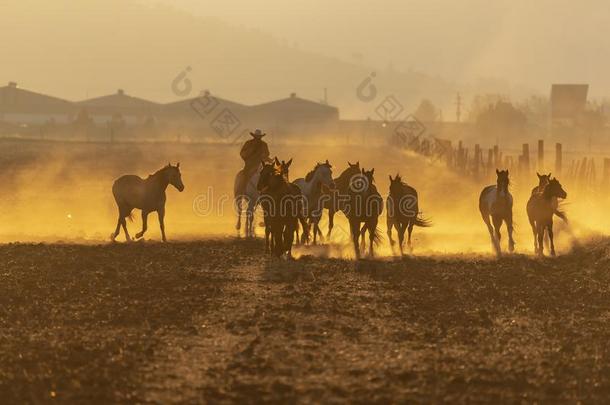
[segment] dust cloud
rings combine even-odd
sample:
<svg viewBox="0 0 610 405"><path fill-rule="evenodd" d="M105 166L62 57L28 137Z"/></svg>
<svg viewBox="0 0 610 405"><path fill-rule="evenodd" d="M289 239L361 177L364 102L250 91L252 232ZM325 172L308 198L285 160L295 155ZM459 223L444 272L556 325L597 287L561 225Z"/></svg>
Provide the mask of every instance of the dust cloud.
<svg viewBox="0 0 610 405"><path fill-rule="evenodd" d="M0 242L40 242L107 243L116 224L117 212L111 191L112 181L123 174L136 174L144 178L168 163L180 162L185 191L180 193L171 186L167 189L166 228L169 240L191 240L222 237L236 237L236 214L232 201L234 176L241 167L238 145L214 144L136 143L37 142L33 141L3 140L0 164L5 177L0 204ZM347 166L347 162L360 162L361 168L375 168L376 185L384 197L388 194L389 175L401 174L403 180L418 190L420 211L433 222L432 228L415 228L413 235L414 254L446 254L491 253L491 244L478 210L478 196L483 187L496 181L492 177L477 182L450 171L442 164L412 153L385 147L331 145L280 145L270 144L271 154L283 159L294 159L290 174L291 180L304 176L318 162L328 159L333 166L333 174L336 178ZM563 182L568 195L562 207L568 214L569 226L556 219L556 243L559 253L567 251L573 245L602 231L610 225L605 208L608 196L571 188L570 184ZM536 179L518 179L514 176L510 187L514 197L515 237L518 253L533 253L533 240L525 209L531 188L536 185ZM353 257L347 220L340 212L336 217L331 241L325 240L321 246L296 247L295 255L315 255L337 257ZM385 211L378 220L382 237L377 254L385 256L393 255L386 233ZM151 214L145 241L160 241L160 233L156 216ZM142 229L139 211L135 210L129 229L132 234ZM320 224L324 234L328 231L326 211ZM262 237L263 229L257 225L256 233ZM503 246L506 247L507 237L503 228ZM263 219L260 213L257 224Z"/></svg>

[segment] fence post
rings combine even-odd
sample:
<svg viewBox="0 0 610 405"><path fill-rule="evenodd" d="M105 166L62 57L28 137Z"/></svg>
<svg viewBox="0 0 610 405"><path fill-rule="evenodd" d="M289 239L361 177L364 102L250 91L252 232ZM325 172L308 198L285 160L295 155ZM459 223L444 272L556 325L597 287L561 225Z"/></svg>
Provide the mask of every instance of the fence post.
<svg viewBox="0 0 610 405"><path fill-rule="evenodd" d="M562 170L562 161L563 163L562 154L562 144L560 143L556 143L556 147L555 168L555 176L561 176Z"/></svg>
<svg viewBox="0 0 610 405"><path fill-rule="evenodd" d="M538 168L540 171L544 171L544 140L538 140Z"/></svg>

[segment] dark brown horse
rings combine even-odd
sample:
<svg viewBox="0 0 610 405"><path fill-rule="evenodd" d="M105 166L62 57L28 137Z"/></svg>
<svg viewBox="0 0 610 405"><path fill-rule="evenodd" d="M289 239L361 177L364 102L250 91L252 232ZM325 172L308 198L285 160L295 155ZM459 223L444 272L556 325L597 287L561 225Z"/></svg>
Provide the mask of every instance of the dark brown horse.
<svg viewBox="0 0 610 405"><path fill-rule="evenodd" d="M272 253L278 257L284 254L291 258L291 251L294 238L295 229L298 225L299 216L302 214L302 195L294 190L293 186L286 180L281 168L274 163L267 164L264 162L260 174L257 188L260 193L261 204L265 212L265 222L271 234L272 242Z"/></svg>
<svg viewBox="0 0 610 405"><path fill-rule="evenodd" d="M338 178L334 179L335 189L330 194L330 198L324 200L324 208L328 209L329 220L327 238L330 238L332 230L334 226L334 214L342 209L343 201L340 196L347 196L349 188L350 180L355 176L361 175L361 171L359 161L354 164L348 162L348 168L342 172Z"/></svg>
<svg viewBox="0 0 610 405"><path fill-rule="evenodd" d="M275 156L274 161L276 165L280 170L285 179L290 185L291 191L294 193L301 193L301 189L294 183L290 182L289 177L289 169L291 165L293 160L292 158L287 162L283 160L280 162ZM308 243L309 239L309 227L305 213L299 214L299 221L303 230L302 235L302 243ZM299 242L299 229L298 224L295 230L295 240L298 245Z"/></svg>
<svg viewBox="0 0 610 405"><path fill-rule="evenodd" d="M367 171L363 168L359 176L353 176L350 180L348 188L346 201L342 208L350 223L350 230L357 260L360 258L359 238L362 237L363 246L364 244L365 231L369 231L369 256L374 257L373 245L379 243L379 230L377 229L378 219L383 210L383 199L374 184L374 169ZM362 230L359 226L364 223Z"/></svg>
<svg viewBox="0 0 610 405"><path fill-rule="evenodd" d="M407 244L410 251L412 250L411 239L413 228L414 226L425 227L431 227L430 222L420 216L417 191L412 187L402 181L401 177L397 174L394 179L390 174L390 188L388 197L386 201L387 228L387 232L391 245L395 245L392 236L392 228L396 228L398 235L400 252L403 256L403 246L405 230L408 230L408 239Z"/></svg>
<svg viewBox="0 0 610 405"><path fill-rule="evenodd" d="M157 212L163 241L166 241L164 222L166 195L166 189L169 184L173 185L176 189L182 192L184 188L178 163L175 167L170 164L144 179L136 175L126 175L122 176L115 181L113 185L112 190L119 212L118 221L115 232L110 236L113 242L118 235L122 225L127 242L131 240L126 225L126 218L131 218L131 213L134 208L141 209L142 213L142 231L136 234L136 239L142 238L147 229L147 217L150 212Z"/></svg>
<svg viewBox="0 0 610 405"><path fill-rule="evenodd" d="M567 198L567 194L563 189L561 185L557 179L551 178L541 193L533 193L527 203L527 213L534 237L534 242L535 252L540 255L543 255L543 241L546 229L550 240L550 254L555 257L555 250L553 236L553 216L558 210L558 198L564 199Z"/></svg>
<svg viewBox="0 0 610 405"><path fill-rule="evenodd" d="M500 171L496 169L497 179L497 184L485 187L480 194L479 203L479 210L489 232L491 240L497 255L501 254L500 240L501 236L500 229L504 221L507 226L509 241L508 246L509 252L513 252L515 243L513 239L513 216L512 212L513 202L513 198L508 189L510 183L508 170L504 170Z"/></svg>

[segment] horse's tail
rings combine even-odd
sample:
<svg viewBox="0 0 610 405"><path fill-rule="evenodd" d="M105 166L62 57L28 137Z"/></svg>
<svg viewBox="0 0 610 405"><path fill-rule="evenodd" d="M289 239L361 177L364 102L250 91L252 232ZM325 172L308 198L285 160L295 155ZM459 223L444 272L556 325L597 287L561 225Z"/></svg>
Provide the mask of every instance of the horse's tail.
<svg viewBox="0 0 610 405"><path fill-rule="evenodd" d="M431 227L432 225L432 223L430 219L422 217L421 215L418 215L415 219L413 223L415 226L422 227Z"/></svg>

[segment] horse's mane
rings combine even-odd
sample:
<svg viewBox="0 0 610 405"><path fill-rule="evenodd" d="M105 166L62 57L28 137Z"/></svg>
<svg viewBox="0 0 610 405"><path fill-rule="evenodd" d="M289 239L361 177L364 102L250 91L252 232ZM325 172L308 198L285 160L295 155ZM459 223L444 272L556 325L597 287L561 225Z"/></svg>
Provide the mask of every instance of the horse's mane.
<svg viewBox="0 0 610 405"><path fill-rule="evenodd" d="M311 181L312 178L318 168L322 166L326 166L330 168L331 168L331 165L326 163L317 163L313 169L310 172L309 171L305 177L305 179L307 182Z"/></svg>

